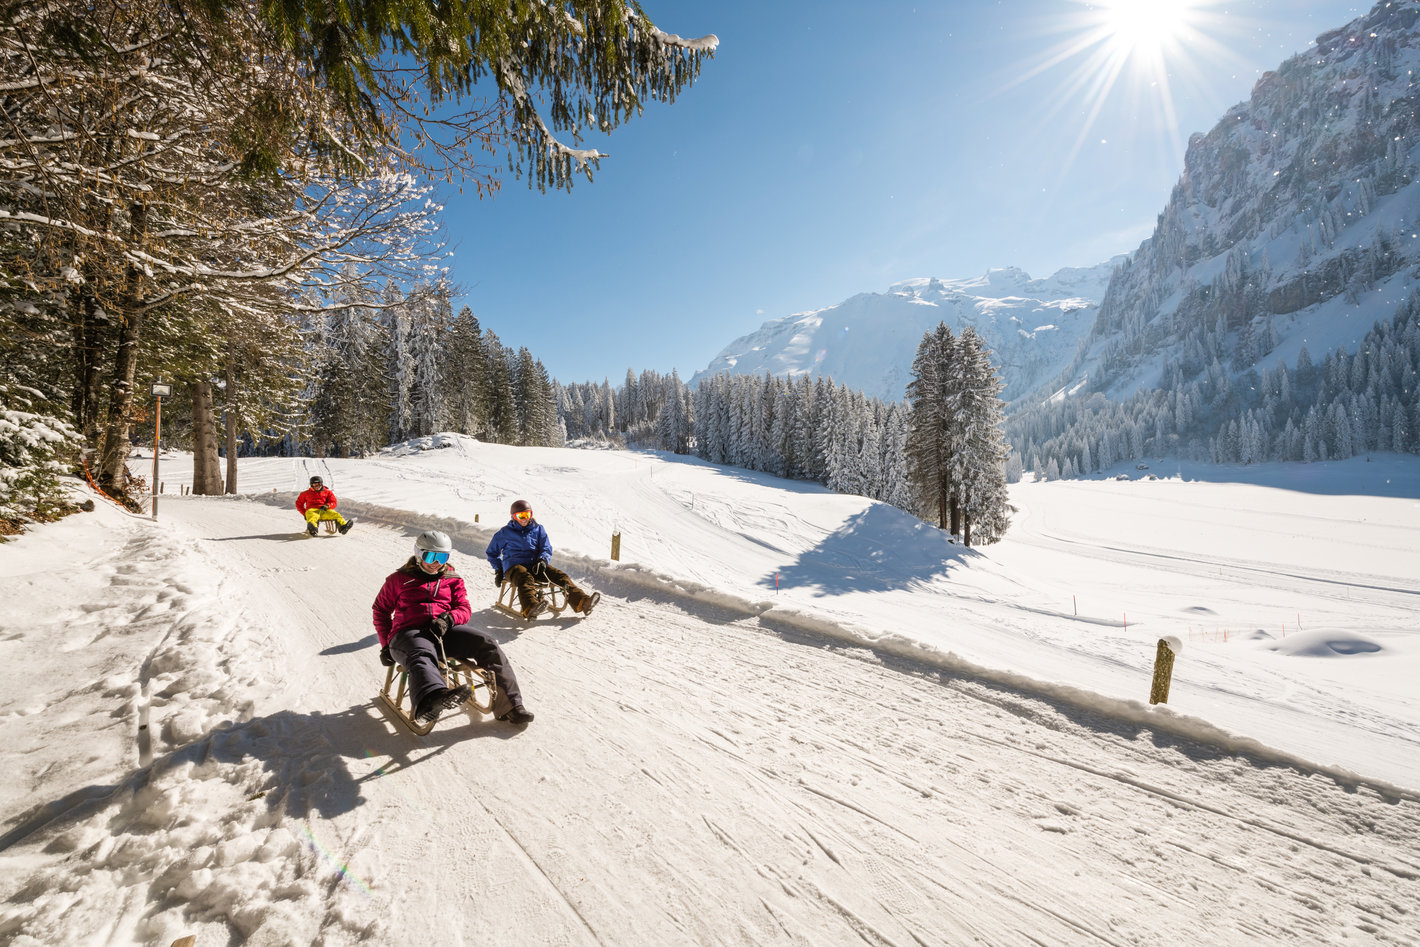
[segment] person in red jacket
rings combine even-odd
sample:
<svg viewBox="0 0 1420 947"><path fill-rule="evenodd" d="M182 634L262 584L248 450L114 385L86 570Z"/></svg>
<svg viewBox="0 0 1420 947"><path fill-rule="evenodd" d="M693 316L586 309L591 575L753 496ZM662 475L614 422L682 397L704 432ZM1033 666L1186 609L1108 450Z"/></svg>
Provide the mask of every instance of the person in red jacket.
<svg viewBox="0 0 1420 947"><path fill-rule="evenodd" d="M445 656L468 659L493 673L497 692L492 710L497 719L524 726L535 718L524 706L516 676L493 635L467 624L472 612L463 581L449 561L453 546L447 533L426 530L416 538L414 557L386 578L373 604L373 621L381 648L380 659L385 666L400 665L407 671L415 722L421 724L436 720L441 711L457 707L473 695L467 684L449 688L437 667L440 638Z"/></svg>
<svg viewBox="0 0 1420 947"><path fill-rule="evenodd" d="M296 500L295 506L305 519L307 524L306 531L311 536L317 535L317 523L322 520L335 520L340 534L346 534L353 524L353 520L348 520L336 510L337 499L334 493L324 485L321 476L311 476L309 483L309 489L300 493Z"/></svg>

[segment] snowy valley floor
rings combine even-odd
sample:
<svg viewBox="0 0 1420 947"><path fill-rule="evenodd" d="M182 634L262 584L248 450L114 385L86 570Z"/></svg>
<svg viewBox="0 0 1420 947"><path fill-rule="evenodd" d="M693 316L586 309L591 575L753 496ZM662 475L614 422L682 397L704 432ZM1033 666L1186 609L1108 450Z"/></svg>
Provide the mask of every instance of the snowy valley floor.
<svg viewBox="0 0 1420 947"><path fill-rule="evenodd" d="M398 728L372 701L381 681L368 609L379 580L407 557L412 533L373 507L349 537L304 538L290 510L247 499L166 498L159 523L106 509L44 528L0 549L0 653L14 686L0 702L0 737L9 778L0 793L0 942L16 945L167 944L185 933L208 945L506 943L573 945L780 944L1416 944L1420 918L1420 792L1268 750L1199 738L1166 713L1112 713L1062 692L933 665L802 630L777 619L603 571L589 580L606 595L594 616L521 623L491 609L494 592L479 556L488 526L450 523L479 622L503 642L538 720L524 731L459 712L421 740Z"/></svg>

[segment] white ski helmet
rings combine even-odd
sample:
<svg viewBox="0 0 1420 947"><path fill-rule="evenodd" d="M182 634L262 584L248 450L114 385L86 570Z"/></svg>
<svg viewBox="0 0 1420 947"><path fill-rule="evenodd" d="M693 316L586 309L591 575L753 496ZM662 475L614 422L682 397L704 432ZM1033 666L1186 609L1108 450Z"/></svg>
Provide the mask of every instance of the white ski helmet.
<svg viewBox="0 0 1420 947"><path fill-rule="evenodd" d="M435 530L429 530L420 533L415 542L416 558L420 557L424 551L452 552L453 548L450 537L446 533Z"/></svg>

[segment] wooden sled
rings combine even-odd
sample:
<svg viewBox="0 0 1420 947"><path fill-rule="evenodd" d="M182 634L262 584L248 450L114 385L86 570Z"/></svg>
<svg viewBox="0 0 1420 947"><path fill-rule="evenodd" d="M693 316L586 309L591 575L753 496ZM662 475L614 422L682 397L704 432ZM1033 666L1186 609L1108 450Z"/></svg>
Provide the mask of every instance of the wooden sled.
<svg viewBox="0 0 1420 947"><path fill-rule="evenodd" d="M492 672L463 659L455 658L442 661L439 667L449 688L467 684L474 694L464 706L471 707L484 714L491 713L497 693L495 680ZM398 664L387 668L386 680L379 697L415 735L426 735L432 730L437 719L426 724L415 723L412 696L408 691L408 672Z"/></svg>
<svg viewBox="0 0 1420 947"><path fill-rule="evenodd" d="M327 535L334 535L338 533L338 523L333 517L323 517L317 520L317 529ZM307 531L303 526L303 532Z"/></svg>
<svg viewBox="0 0 1420 947"><path fill-rule="evenodd" d="M547 611L558 617L567 607L566 591L547 580L541 580L537 582L538 590L548 607ZM500 587L495 607L500 610L517 618L525 619L518 604L518 597L516 587L511 580L505 579Z"/></svg>

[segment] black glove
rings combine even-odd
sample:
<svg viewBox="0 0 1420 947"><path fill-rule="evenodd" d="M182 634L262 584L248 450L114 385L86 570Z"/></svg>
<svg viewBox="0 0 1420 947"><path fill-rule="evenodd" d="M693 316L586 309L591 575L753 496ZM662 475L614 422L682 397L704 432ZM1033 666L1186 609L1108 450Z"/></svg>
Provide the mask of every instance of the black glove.
<svg viewBox="0 0 1420 947"><path fill-rule="evenodd" d="M496 569L494 573L495 587L501 587L504 581L504 571L501 569Z"/></svg>
<svg viewBox="0 0 1420 947"><path fill-rule="evenodd" d="M439 637L443 637L452 626L453 623L449 615L446 613L435 617L430 622L429 627L432 632Z"/></svg>
<svg viewBox="0 0 1420 947"><path fill-rule="evenodd" d="M533 571L534 577L539 581L545 582L549 580L546 570L547 563L540 559L535 565Z"/></svg>
<svg viewBox="0 0 1420 947"><path fill-rule="evenodd" d="M382 665L388 667L396 666L396 662L393 657L388 646L383 646L380 650L379 658Z"/></svg>

